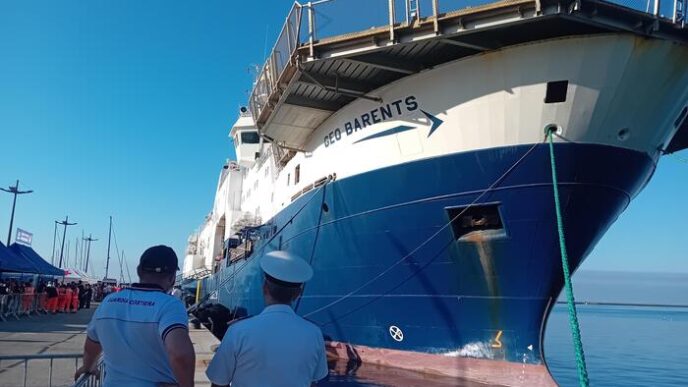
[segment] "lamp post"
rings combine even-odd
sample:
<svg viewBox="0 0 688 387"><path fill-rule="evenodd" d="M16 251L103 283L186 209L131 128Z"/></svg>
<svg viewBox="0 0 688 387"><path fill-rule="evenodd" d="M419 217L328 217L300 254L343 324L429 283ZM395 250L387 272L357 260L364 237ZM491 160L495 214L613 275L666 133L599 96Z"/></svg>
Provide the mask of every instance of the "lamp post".
<svg viewBox="0 0 688 387"><path fill-rule="evenodd" d="M7 240L7 245L9 246L11 241L11 237L15 212L17 195L25 194L29 194L33 192L33 190L19 191L19 180L17 180L15 186L11 186L7 189L3 188L0 188L2 191L13 194L13 202L10 222Z"/></svg>
<svg viewBox="0 0 688 387"><path fill-rule="evenodd" d="M78 223L69 223L68 220L68 216L66 216L65 220L57 223L64 226L63 236L62 241L61 251L60 253L59 268L62 268L63 256L66 233L67 226L75 225Z"/></svg>

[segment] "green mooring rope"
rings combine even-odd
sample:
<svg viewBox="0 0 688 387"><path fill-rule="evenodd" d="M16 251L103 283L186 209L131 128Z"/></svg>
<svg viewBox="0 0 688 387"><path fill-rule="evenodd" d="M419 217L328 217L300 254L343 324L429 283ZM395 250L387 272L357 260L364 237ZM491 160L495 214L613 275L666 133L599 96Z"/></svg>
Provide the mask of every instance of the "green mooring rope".
<svg viewBox="0 0 688 387"><path fill-rule="evenodd" d="M571 282L564 232L559 195L553 141L553 130L549 130L547 134L548 138L551 164L553 188L559 240L567 300L568 308L569 322L572 333L575 351L578 374L581 387L589 387L589 382L584 353L573 292L573 288Z"/></svg>

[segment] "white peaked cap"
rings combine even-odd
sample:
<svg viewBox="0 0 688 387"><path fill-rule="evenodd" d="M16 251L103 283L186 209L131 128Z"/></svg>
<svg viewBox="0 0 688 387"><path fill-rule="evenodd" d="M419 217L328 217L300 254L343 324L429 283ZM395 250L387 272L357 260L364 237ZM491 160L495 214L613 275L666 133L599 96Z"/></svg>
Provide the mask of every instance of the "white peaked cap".
<svg viewBox="0 0 688 387"><path fill-rule="evenodd" d="M303 258L288 252L280 250L276 250L265 254L260 261L260 265L263 271L270 276L278 280L291 283L303 283L311 279L313 275L313 271L311 267Z"/></svg>

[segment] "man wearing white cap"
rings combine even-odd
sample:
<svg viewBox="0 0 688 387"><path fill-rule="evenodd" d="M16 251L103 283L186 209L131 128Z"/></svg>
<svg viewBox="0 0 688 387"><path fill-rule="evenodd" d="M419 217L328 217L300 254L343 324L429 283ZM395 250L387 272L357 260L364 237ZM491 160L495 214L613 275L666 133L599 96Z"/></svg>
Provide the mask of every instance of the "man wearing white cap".
<svg viewBox="0 0 688 387"><path fill-rule="evenodd" d="M312 277L313 272L309 264L301 258L284 251L274 251L264 255L260 262L265 278L262 289L266 307L260 314L234 323L230 326L206 372L210 381L217 387L232 385L232 387L257 386L273 387L280 386L309 386L324 378L328 373L323 336L319 328L296 314L290 305L301 295L304 283Z"/></svg>

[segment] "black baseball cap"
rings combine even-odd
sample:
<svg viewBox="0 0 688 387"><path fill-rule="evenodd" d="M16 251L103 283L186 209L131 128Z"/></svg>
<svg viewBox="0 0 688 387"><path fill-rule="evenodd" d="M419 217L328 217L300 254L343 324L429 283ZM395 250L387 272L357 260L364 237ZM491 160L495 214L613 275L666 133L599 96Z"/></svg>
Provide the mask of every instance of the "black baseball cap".
<svg viewBox="0 0 688 387"><path fill-rule="evenodd" d="M143 271L161 273L169 273L178 271L178 259L176 254L172 248L163 245L159 245L148 248L140 257L139 268Z"/></svg>

